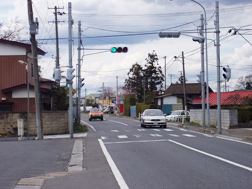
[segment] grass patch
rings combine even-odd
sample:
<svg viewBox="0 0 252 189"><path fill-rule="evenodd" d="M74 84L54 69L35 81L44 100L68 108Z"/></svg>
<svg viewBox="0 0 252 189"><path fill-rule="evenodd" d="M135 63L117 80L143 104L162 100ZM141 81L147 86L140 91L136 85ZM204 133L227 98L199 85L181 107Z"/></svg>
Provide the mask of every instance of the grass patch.
<svg viewBox="0 0 252 189"><path fill-rule="evenodd" d="M190 124L196 126L202 126L198 123L194 122L187 122Z"/></svg>
<svg viewBox="0 0 252 189"><path fill-rule="evenodd" d="M88 130L88 129L85 125L81 125L80 123L80 128L78 128L78 123L74 123L73 128L74 133L81 133L89 131Z"/></svg>

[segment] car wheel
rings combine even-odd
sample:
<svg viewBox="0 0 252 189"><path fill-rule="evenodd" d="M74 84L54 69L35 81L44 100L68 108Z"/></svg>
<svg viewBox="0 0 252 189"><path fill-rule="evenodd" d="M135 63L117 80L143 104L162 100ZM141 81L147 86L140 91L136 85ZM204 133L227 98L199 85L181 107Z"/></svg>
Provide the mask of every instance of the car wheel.
<svg viewBox="0 0 252 189"><path fill-rule="evenodd" d="M90 122L92 119L89 119Z"/></svg>
<svg viewBox="0 0 252 189"><path fill-rule="evenodd" d="M103 121L103 118L101 118L101 121Z"/></svg>
<svg viewBox="0 0 252 189"><path fill-rule="evenodd" d="M167 128L166 124L165 126L162 127Z"/></svg>

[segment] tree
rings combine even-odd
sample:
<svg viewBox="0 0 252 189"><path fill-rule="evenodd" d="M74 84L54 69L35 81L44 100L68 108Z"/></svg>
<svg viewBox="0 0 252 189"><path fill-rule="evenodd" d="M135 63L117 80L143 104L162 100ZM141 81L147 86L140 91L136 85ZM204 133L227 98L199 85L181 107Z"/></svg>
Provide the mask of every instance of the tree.
<svg viewBox="0 0 252 189"><path fill-rule="evenodd" d="M235 88L237 90L251 90L252 88L252 75L249 75L245 76L243 78L243 76L239 78L238 79L236 83Z"/></svg>
<svg viewBox="0 0 252 189"><path fill-rule="evenodd" d="M58 92L57 96L56 96L54 101L55 103L54 107L58 110L68 110L69 104L69 98L67 94L67 90L66 87L60 86L62 87L58 87Z"/></svg>
<svg viewBox="0 0 252 189"><path fill-rule="evenodd" d="M8 22L5 21L5 22L0 23L0 37L1 39L12 40L17 40L17 41L24 37L21 36L26 36L24 30L25 32L25 27L18 18L17 16L16 18L11 20Z"/></svg>
<svg viewBox="0 0 252 189"><path fill-rule="evenodd" d="M137 63L136 63L132 65L132 67L127 74L128 75L128 79L125 79L125 88L127 88L129 92L130 93L134 93L137 97L138 101L141 102L143 101L144 88L143 87L143 81L144 75L142 66Z"/></svg>
<svg viewBox="0 0 252 189"><path fill-rule="evenodd" d="M153 92L154 91L158 90L157 86L158 87L159 85L159 89L160 91L163 87L164 75L162 72L162 69L160 65L159 67L158 61L158 57L154 50L153 52L148 54L148 58L146 60L147 62L145 66L144 73L144 77L146 82L145 83L147 91Z"/></svg>

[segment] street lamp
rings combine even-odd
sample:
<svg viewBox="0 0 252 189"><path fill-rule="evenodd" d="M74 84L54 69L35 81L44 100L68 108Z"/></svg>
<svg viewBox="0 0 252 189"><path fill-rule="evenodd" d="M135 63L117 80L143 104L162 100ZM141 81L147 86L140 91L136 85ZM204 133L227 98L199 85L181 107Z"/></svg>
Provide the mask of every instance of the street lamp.
<svg viewBox="0 0 252 189"><path fill-rule="evenodd" d="M26 66L27 80L27 123L28 137L28 141L29 139L29 62L25 62L21 60L18 60L19 63L27 65Z"/></svg>
<svg viewBox="0 0 252 189"><path fill-rule="evenodd" d="M207 100L207 111L208 117L207 115L208 119L208 128L210 125L210 119L209 104L209 94L208 79L208 56L207 45L208 47L207 42L207 26L206 15L206 11L205 9L201 4L194 0L190 0L193 2L197 4L203 9L204 13L204 21L205 37L205 43L206 55L205 53L206 57L206 84Z"/></svg>

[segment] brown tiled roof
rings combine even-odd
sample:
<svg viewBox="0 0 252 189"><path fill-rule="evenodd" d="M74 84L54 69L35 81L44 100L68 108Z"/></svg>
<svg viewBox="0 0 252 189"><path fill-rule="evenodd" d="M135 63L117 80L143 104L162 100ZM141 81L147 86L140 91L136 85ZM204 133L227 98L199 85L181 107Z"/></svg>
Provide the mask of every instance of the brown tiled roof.
<svg viewBox="0 0 252 189"><path fill-rule="evenodd" d="M25 49L31 50L31 44L23 43L15 41L12 41L4 39L0 39L0 43L12 45L27 48ZM37 48L37 53L40 55L44 55L47 53L45 52L39 48Z"/></svg>
<svg viewBox="0 0 252 189"><path fill-rule="evenodd" d="M162 96L158 96L161 97L173 95L183 95L184 93L184 91L183 84L171 84L166 90ZM201 95L201 84L199 83L186 83L186 94L187 94L194 95L192 94L198 95L196 94ZM213 92L211 88L209 86L209 92Z"/></svg>

